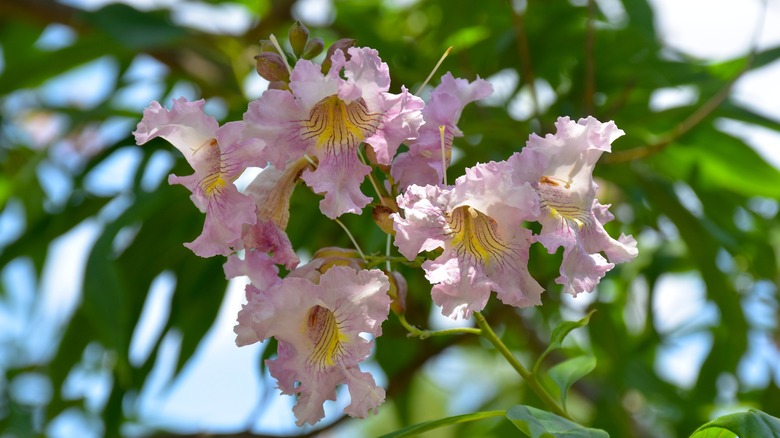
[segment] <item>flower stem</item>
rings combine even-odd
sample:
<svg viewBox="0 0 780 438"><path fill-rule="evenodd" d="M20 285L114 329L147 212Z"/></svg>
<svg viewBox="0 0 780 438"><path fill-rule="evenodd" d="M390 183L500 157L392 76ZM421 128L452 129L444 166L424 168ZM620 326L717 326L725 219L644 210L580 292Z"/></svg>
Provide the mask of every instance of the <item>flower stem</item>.
<svg viewBox="0 0 780 438"><path fill-rule="evenodd" d="M536 393L550 410L555 414L570 420L574 421L567 411L560 406L552 397L545 388L541 386L532 373L527 370L517 359L508 348L494 332L482 314L478 312L474 312L474 317L481 330L481 335L491 343L507 360L510 364L526 382L531 389Z"/></svg>
<svg viewBox="0 0 780 438"><path fill-rule="evenodd" d="M422 330L412 325L407 322L404 315L398 315L399 320L404 327L410 332L408 336L411 337L417 337L421 339L425 339L434 336L442 336L458 334L473 334L480 335L482 334L482 330L475 328L471 328L467 327L447 329L434 331L428 330Z"/></svg>
<svg viewBox="0 0 780 438"><path fill-rule="evenodd" d="M366 261L367 259L357 242L346 226L338 219L333 219L336 223L342 227L342 228L346 233L360 256L362 260Z"/></svg>

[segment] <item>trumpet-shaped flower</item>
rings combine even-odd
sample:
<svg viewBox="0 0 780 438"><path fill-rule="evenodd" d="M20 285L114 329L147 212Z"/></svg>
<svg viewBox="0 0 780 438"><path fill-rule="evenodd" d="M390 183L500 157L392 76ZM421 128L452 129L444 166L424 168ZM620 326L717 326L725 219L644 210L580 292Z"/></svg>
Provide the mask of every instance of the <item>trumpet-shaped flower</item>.
<svg viewBox="0 0 780 438"><path fill-rule="evenodd" d="M336 400L336 385L347 384L352 402L344 409L347 414L358 417L365 417L385 400L384 390L377 386L371 374L360 371L359 364L369 356L374 341L359 336L363 332L375 337L381 336L381 323L388 317L390 302L387 292L390 286L387 277L379 270L358 270L344 266L333 266L320 276L317 284L305 276L291 275L262 291L248 284L246 291L248 302L239 313L236 329L238 346L250 344L273 336L278 340L278 353L276 358L266 362L272 376L276 378L283 394L298 395L297 402L293 409L299 426L305 423L314 424L324 417L323 403L327 400Z"/></svg>
<svg viewBox="0 0 780 438"><path fill-rule="evenodd" d="M224 266L226 277L230 278L241 275L247 275L254 286L262 289L270 286L277 280L278 272L277 264L285 265L289 269L296 268L299 260L285 231L289 220L289 202L299 175L309 164L304 158L290 163L285 169L280 170L271 165L267 167L247 186L245 193L253 198L257 207L257 223L244 228L243 238L245 250L243 258L236 254L229 255L227 262Z"/></svg>
<svg viewBox="0 0 780 438"><path fill-rule="evenodd" d="M420 252L443 248L443 252L438 258L422 263L427 279L433 284L432 295L434 302L442 307L442 313L452 318L468 318L472 312L482 310L487 303L491 290L496 292L499 299L506 304L523 307L540 304L541 287L530 275L527 268L529 246L532 242L531 232L521 227L523 221L538 215L539 206L535 192L529 184L516 181L507 162L491 162L466 169L466 174L457 179L454 187L424 186L410 185L398 199L398 205L404 210L404 216L393 214L397 245L401 253L411 261Z"/></svg>
<svg viewBox="0 0 780 438"><path fill-rule="evenodd" d="M340 49L331 56L332 65L328 73L321 72L320 66L307 60L298 60L292 72L289 87L291 91L268 90L256 101L251 103L244 117L246 124L244 135L247 142L263 148L263 156L277 168L284 168L287 162L307 155L317 157L317 170L306 169L302 175L303 181L316 192L326 194L320 205L322 213L333 219L344 213L359 213L370 200L360 190L360 184L370 171L370 167L362 163L357 154L359 145L364 142L372 147L379 163L389 165L401 141L415 137L422 122L421 108L425 105L420 98L411 95L404 87L399 95L388 93L390 78L387 65L381 61L376 50L368 48L350 48L348 61Z"/></svg>
<svg viewBox="0 0 780 438"><path fill-rule="evenodd" d="M134 135L137 143L143 144L156 137L164 138L180 151L194 170L194 174L184 177L169 175L169 184L182 184L192 192L191 198L194 203L206 216L203 232L196 240L185 245L202 258L219 254L226 255L242 246L242 230L245 224L256 223L255 204L251 198L238 192L233 182L249 165L258 165L253 157L258 151L257 147L243 147L240 143L240 135L243 129L243 122L231 122L220 127L215 119L203 113L204 100L189 102L183 98L175 99L172 108L168 110L155 101L146 109Z"/></svg>
<svg viewBox="0 0 780 438"><path fill-rule="evenodd" d="M423 185L440 183L443 178L443 160L448 166L451 155L451 149L454 138L464 136L457 125L464 107L471 102L487 97L493 92L492 84L478 77L473 83L461 78L456 79L449 72L442 77L441 82L431 93L430 100L422 111L425 124L420 128L418 138L408 142L409 151L398 154L391 168L391 173L401 188L412 184ZM444 161L442 157L442 136L439 129L440 125L444 127Z"/></svg>
<svg viewBox="0 0 780 438"><path fill-rule="evenodd" d="M632 260L638 254L635 238L621 234L617 240L610 237L602 225L614 218L608 211L608 205L601 205L596 198L597 184L593 181L592 170L603 152L611 152L611 143L625 133L612 122L602 123L591 117L574 122L567 117L560 117L556 123L557 132L543 137L532 134L525 148L508 160L514 168L518 179L531 182L539 195L541 210L537 219L543 226L537 239L552 254L560 247L564 248L563 259L557 283L564 285L564 290L574 295L593 290L607 271L613 268L614 264ZM599 252L604 252L609 260L605 259Z"/></svg>

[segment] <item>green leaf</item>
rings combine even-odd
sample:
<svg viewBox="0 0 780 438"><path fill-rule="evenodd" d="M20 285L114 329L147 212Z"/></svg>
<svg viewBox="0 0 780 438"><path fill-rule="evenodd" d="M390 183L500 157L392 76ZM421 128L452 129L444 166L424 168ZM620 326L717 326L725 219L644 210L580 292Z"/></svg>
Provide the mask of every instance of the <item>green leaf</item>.
<svg viewBox="0 0 780 438"><path fill-rule="evenodd" d="M584 355L569 359L552 367L549 371L549 375L553 381L557 384L561 392L561 401L565 409L568 390L572 384L594 370L597 362L595 357L591 355Z"/></svg>
<svg viewBox="0 0 780 438"><path fill-rule="evenodd" d="M747 410L749 411L725 415L703 425L694 432L690 438L725 438L735 436L746 438L754 437L771 438L776 438L780 437L780 419L769 415L761 411L754 409Z"/></svg>
<svg viewBox="0 0 780 438"><path fill-rule="evenodd" d="M507 410L506 417L521 431L529 438L602 438L610 436L605 431L598 429L587 428L578 424L549 412L543 411L529 406L521 405L516 405Z"/></svg>
<svg viewBox="0 0 780 438"><path fill-rule="evenodd" d="M464 50L488 38L490 34L490 29L484 26L472 26L474 27L465 28L458 31L447 39L445 45L448 46L452 46L454 51Z"/></svg>
<svg viewBox="0 0 780 438"><path fill-rule="evenodd" d="M553 330L548 348L545 350L536 362L533 369L533 373L535 374L545 357L552 351L556 349L561 349L563 341L568 334L575 329L583 327L587 325L591 317L595 311L594 309L581 319L577 321L561 321Z"/></svg>
<svg viewBox="0 0 780 438"><path fill-rule="evenodd" d="M85 15L86 20L121 45L131 49L151 49L163 46L171 46L185 39L189 32L185 29L172 24L168 17L168 12L163 10L144 12L124 4L109 4L98 10Z"/></svg>
<svg viewBox="0 0 780 438"><path fill-rule="evenodd" d="M485 411L455 416L416 424L388 434L383 435L379 438L396 438L416 435L424 432L451 425L479 420L487 418L502 416L506 414L506 411Z"/></svg>

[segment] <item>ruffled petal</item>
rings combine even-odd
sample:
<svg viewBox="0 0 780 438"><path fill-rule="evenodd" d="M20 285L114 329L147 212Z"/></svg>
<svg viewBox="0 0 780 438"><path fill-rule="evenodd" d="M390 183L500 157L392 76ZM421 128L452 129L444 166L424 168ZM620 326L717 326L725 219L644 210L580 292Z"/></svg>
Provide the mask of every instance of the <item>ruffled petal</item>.
<svg viewBox="0 0 780 438"><path fill-rule="evenodd" d="M478 78L473 83L463 79L455 79L449 72L443 76L440 84L431 93L430 101L422 110L424 124L420 127L418 136L413 140L408 142L409 146L409 152L402 154L403 158L393 163L391 174L401 188L414 184L420 185L431 184L437 184L442 180L443 170L440 126L444 126L445 160L447 166L449 164L453 139L463 135L457 126L460 117L465 106L473 101L489 96L492 92L492 85L488 82ZM420 169L424 172L419 174L415 173L414 169Z"/></svg>
<svg viewBox="0 0 780 438"><path fill-rule="evenodd" d="M565 248L562 263L560 269L560 275L555 281L559 284L563 285L564 292L569 293L574 296L582 292L592 292L606 273L614 267L614 263L608 263L604 257L599 254L589 254L584 249L579 246L572 246Z"/></svg>
<svg viewBox="0 0 780 438"><path fill-rule="evenodd" d="M389 281L380 270L357 270L343 266L333 266L319 277L319 285L293 274L263 290L247 286L247 303L238 314L238 325L234 328L239 346L273 336L279 341L278 356L266 362L271 375L275 377L283 393L297 396L297 402L293 409L298 425L315 424L324 416L323 402L336 399L336 385L346 384L353 397L352 403L345 411L348 415L363 416L375 409L384 399L384 390L378 388L370 375L360 371L358 364L366 359L370 353L373 342L363 338L360 333L381 334L381 325L389 313L390 299L388 295Z"/></svg>
<svg viewBox="0 0 780 438"><path fill-rule="evenodd" d="M305 170L301 177L307 185L317 193L324 194L324 198L320 203L320 209L327 217L334 219L345 213L359 213L371 200L360 191L360 186L365 177L371 171L370 167L360 162L355 152L346 154L327 155L320 161L316 170Z"/></svg>
<svg viewBox="0 0 780 438"><path fill-rule="evenodd" d="M446 220L444 209L449 202L450 191L431 185L422 187L413 185L407 188L403 195L398 196L397 201L400 208L404 210L404 217L396 213L391 215L394 222L393 228L396 232L395 243L399 250L407 259L412 260L422 251L429 251L444 246L447 239L445 230Z"/></svg>
<svg viewBox="0 0 780 438"><path fill-rule="evenodd" d="M481 311L485 306L489 298L492 284L483 273L478 265L466 264L449 254L442 256L434 261L427 261L423 264L423 268L426 272L426 278L434 285L432 289L432 298L434 303L442 307L442 314L453 319L461 318L466 319L470 317L473 311Z"/></svg>
<svg viewBox="0 0 780 438"><path fill-rule="evenodd" d="M425 105L422 99L409 93L403 85L401 94L381 93L378 109L384 116L378 129L373 135L364 140L373 147L378 164L390 165L401 143L407 140L416 138L420 128L424 123L421 111Z"/></svg>
<svg viewBox="0 0 780 438"><path fill-rule="evenodd" d="M190 102L184 97L173 100L172 110L168 110L160 105L157 101L153 101L148 108L144 110L142 119L133 133L137 144L141 145L156 137L164 138L182 153L187 161L196 172L207 170L211 164L209 143L215 138L219 124L214 118L206 115L203 111L205 100Z"/></svg>
<svg viewBox="0 0 780 438"><path fill-rule="evenodd" d="M261 156L263 160L271 163L280 170L284 168L288 160L300 158L305 152L307 144L297 137L297 127L296 123L307 115L307 111L293 95L287 91L277 90L266 90L258 99L250 103L244 115L245 128L242 133L242 139L245 145L262 150ZM263 163L258 167L264 167Z"/></svg>
<svg viewBox="0 0 780 438"><path fill-rule="evenodd" d="M388 65L381 60L376 49L365 47L352 47L347 50L351 58L344 64L344 74L348 81L353 83L361 90L363 98L368 102L379 97L381 93L388 91L390 86L390 75Z"/></svg>
<svg viewBox="0 0 780 438"><path fill-rule="evenodd" d="M278 276L279 270L275 265L273 260L267 253L259 251L247 250L243 258L239 258L236 254L229 255L227 262L223 265L223 267L227 279L247 275L252 285L258 288L263 289L268 288L280 280Z"/></svg>
<svg viewBox="0 0 780 438"><path fill-rule="evenodd" d="M194 241L184 245L201 257L209 257L219 254L226 255L241 247L241 236L244 225L253 225L256 221L254 201L239 192L232 182L253 162L251 156L241 153L239 133L243 130L242 122L231 122L219 128L215 119L205 115L202 110L205 101L188 102L185 98L175 99L172 109L167 110L154 101L144 112L144 116L134 134L140 144L156 137L165 138L181 151L194 170L194 174L182 177L170 174L169 184L182 184L192 192L191 199L198 209L206 214L203 232Z"/></svg>

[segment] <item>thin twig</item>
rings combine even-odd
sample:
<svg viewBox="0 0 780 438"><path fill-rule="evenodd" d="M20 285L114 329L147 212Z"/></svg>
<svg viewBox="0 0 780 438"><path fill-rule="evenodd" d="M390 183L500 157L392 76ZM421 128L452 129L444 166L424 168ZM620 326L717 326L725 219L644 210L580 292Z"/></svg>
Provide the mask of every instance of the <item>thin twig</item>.
<svg viewBox="0 0 780 438"><path fill-rule="evenodd" d="M532 103L532 112L531 117L536 117L539 113L539 102L535 86L535 78L532 65L529 44L525 30L524 19L523 15L512 8L513 25L516 35L522 76L521 81L529 87L529 93Z"/></svg>
<svg viewBox="0 0 780 438"><path fill-rule="evenodd" d="M670 131L660 136L656 142L626 150L614 153L604 158L603 162L611 164L627 162L647 157L661 152L672 143L695 127L717 109L729 96L731 90L736 81L752 68L758 51L758 41L762 31L764 23L763 18L765 14L759 14L759 23L752 37L753 42L745 66L717 93L697 109L691 115L676 126ZM766 2L764 2L764 12L766 12Z"/></svg>
<svg viewBox="0 0 780 438"><path fill-rule="evenodd" d="M469 334L482 335L482 330L477 328L463 327L439 330L422 330L412 325L407 322L404 315L397 315L400 322L409 332L408 337L417 337L421 339L425 339L434 336L443 336L459 334Z"/></svg>
<svg viewBox="0 0 780 438"><path fill-rule="evenodd" d="M585 71L584 84L585 88L584 93L584 109L586 115L592 115L594 108L593 101L595 93L595 62L594 51L595 29L594 25L595 17L595 0L588 0L588 13L586 34L585 43Z"/></svg>
<svg viewBox="0 0 780 438"><path fill-rule="evenodd" d="M495 333L480 312L474 312L474 317L483 337L487 340L498 350L525 381L530 389L541 399L551 412L557 415L573 421L567 411L558 404L541 384L536 380L535 376L522 365L508 348Z"/></svg>
<svg viewBox="0 0 780 438"><path fill-rule="evenodd" d="M339 225L340 225L347 235L360 256L362 260L367 261L367 259L365 255L357 242L351 233L345 225L338 219L332 219Z"/></svg>

